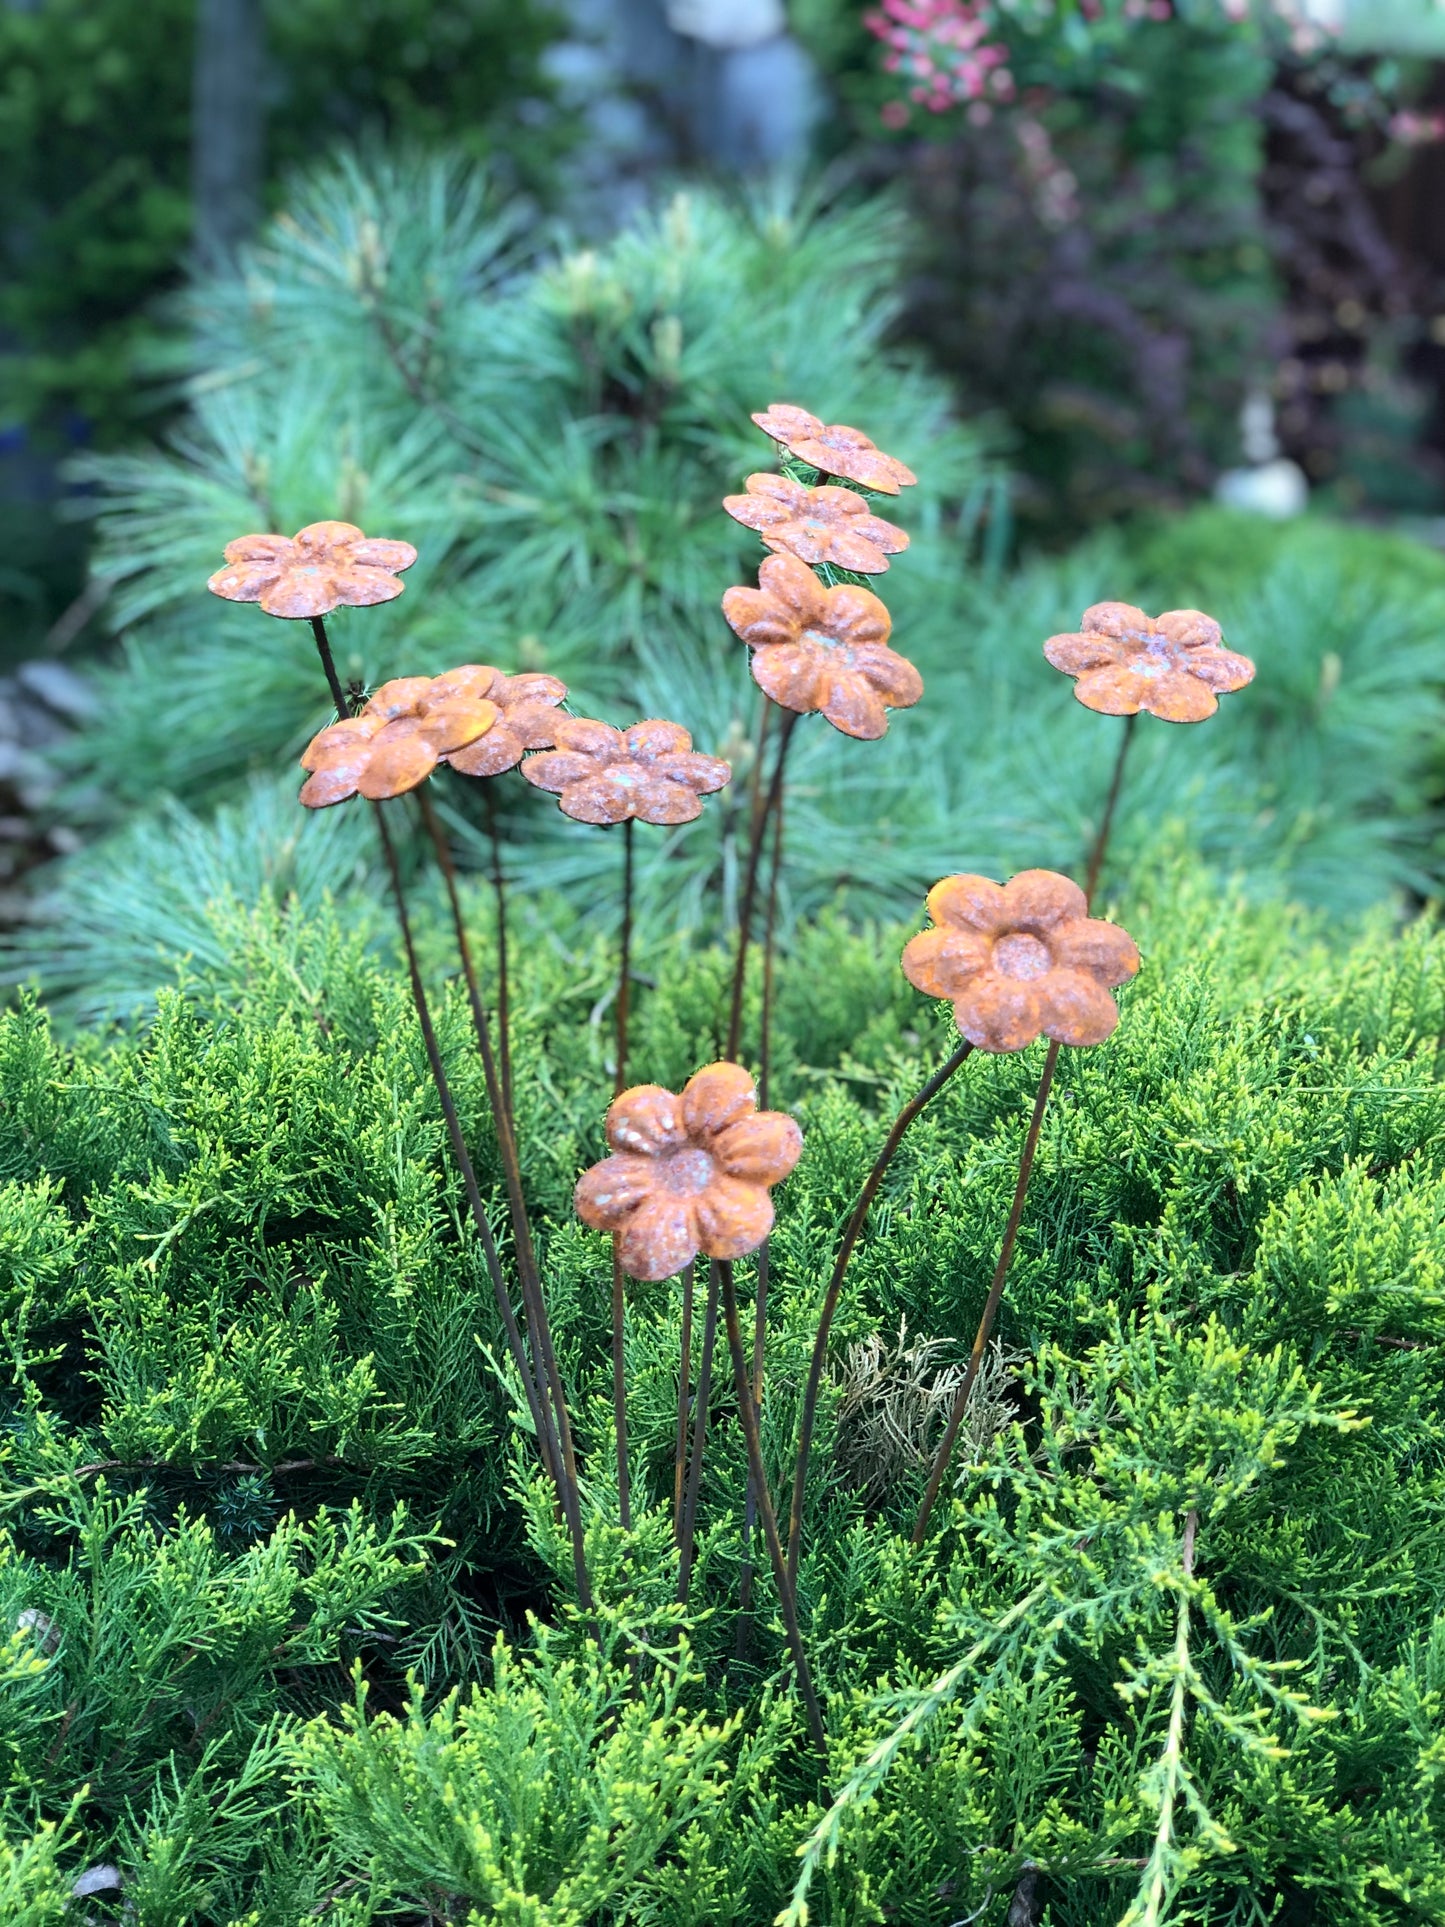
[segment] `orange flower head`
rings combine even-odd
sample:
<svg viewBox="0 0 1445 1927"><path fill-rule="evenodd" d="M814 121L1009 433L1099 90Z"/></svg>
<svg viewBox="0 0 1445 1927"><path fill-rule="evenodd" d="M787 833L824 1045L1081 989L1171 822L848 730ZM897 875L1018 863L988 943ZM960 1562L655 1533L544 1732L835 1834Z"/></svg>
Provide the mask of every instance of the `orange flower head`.
<svg viewBox="0 0 1445 1927"><path fill-rule="evenodd" d="M395 679L378 688L357 716L340 720L321 731L310 743L300 761L309 774L298 799L310 809L339 804L357 793L376 802L413 790L454 753L476 743L494 728L504 712L495 702L474 696L457 687L454 679L465 671L435 678L415 677Z"/></svg>
<svg viewBox="0 0 1445 1927"><path fill-rule="evenodd" d="M774 404L764 413L753 413L752 420L767 434L801 460L826 473L845 477L869 489L892 495L899 494L900 486L916 484L917 476L901 462L879 450L871 439L855 428L839 424L827 425L807 411L791 405Z"/></svg>
<svg viewBox="0 0 1445 1927"><path fill-rule="evenodd" d="M831 564L856 573L873 574L888 570L888 555L908 548L908 534L870 512L867 502L853 490L830 486L809 488L786 476L757 472L746 479L747 494L724 497L723 507L735 520L760 533L765 544L776 552L792 554L808 565Z"/></svg>
<svg viewBox="0 0 1445 1927"><path fill-rule="evenodd" d="M488 777L506 772L519 764L525 751L552 748L558 726L564 719L557 708L568 695L567 686L555 677L539 673L509 675L486 665L465 665L434 680L432 698L444 693L469 700L484 700L496 705L501 713L486 734L446 758L453 769L472 777Z"/></svg>
<svg viewBox="0 0 1445 1927"><path fill-rule="evenodd" d="M1132 605L1106 601L1084 611L1080 633L1055 635L1043 645L1050 664L1076 678L1075 696L1087 707L1104 714L1131 715L1143 710L1169 722L1186 723L1205 720L1218 709L1217 695L1242 688L1254 678L1255 666L1248 658L1223 648L1221 627L1213 618L1194 610L1171 611L1153 619Z"/></svg>
<svg viewBox="0 0 1445 1927"><path fill-rule="evenodd" d="M210 576L207 586L212 593L235 602L258 602L265 613L284 618L322 617L340 606L370 606L394 600L405 589L397 574L417 561L417 549L404 541L367 539L359 528L346 522L324 521L303 527L294 538L265 534L247 535L228 543L224 551L227 566Z"/></svg>
<svg viewBox="0 0 1445 1927"><path fill-rule="evenodd" d="M912 664L886 646L892 623L884 603L869 590L848 583L825 589L809 567L792 555L772 555L762 562L759 588L734 587L723 597L723 612L734 630L754 652L751 671L758 685L780 706L801 713L821 712L840 732L871 741L885 734L888 709L914 706L923 694L923 680Z"/></svg>
<svg viewBox="0 0 1445 1927"><path fill-rule="evenodd" d="M591 1228L620 1234L620 1260L629 1276L653 1282L674 1275L700 1252L713 1259L737 1259L756 1249L770 1233L775 1216L769 1190L792 1171L802 1151L802 1133L787 1114L757 1111L757 1091L751 1074L734 1063L717 1062L695 1073L679 1096L652 1084L623 1091L607 1110L606 1135L613 1154L586 1171L575 1189L577 1215Z"/></svg>
<svg viewBox="0 0 1445 1927"><path fill-rule="evenodd" d="M1108 990L1133 978L1140 965L1139 950L1124 930L1106 920L1090 918L1084 892L1067 877L1044 870L1027 870L1003 885L976 874L957 875L940 881L930 892L926 904L935 927L912 938L901 954L907 980L926 995L951 999L960 1033L976 1046L991 1053L1022 1050L1041 1034L1072 1047L1102 1043L1114 1032L1119 1012Z"/></svg>
<svg viewBox="0 0 1445 1927"><path fill-rule="evenodd" d="M579 821L610 826L634 818L658 825L677 825L700 816L702 796L722 789L732 777L729 763L693 750L691 735L679 725L661 720L645 720L622 732L596 720L559 716L555 728L556 749L529 757L521 768L525 778L539 788L558 794L561 811Z"/></svg>

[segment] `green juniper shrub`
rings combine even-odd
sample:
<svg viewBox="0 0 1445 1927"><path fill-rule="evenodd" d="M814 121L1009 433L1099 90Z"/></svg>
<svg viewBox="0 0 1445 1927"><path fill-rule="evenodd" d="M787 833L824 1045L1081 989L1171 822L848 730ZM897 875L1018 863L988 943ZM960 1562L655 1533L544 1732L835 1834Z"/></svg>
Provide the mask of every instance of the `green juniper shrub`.
<svg viewBox="0 0 1445 1927"><path fill-rule="evenodd" d="M336 1888L357 1922L454 1896L459 1917L757 1921L784 1906L819 1805L798 1767L798 1720L766 1687L785 1650L764 1602L741 1662L734 1642L744 1469L733 1401L718 1382L693 1607L672 1605L669 1516L679 1314L675 1287L637 1287L627 1331L637 1529L609 1526L606 1244L570 1221L570 1180L596 1147L609 1039L586 1023L611 947L573 923L568 943L530 942L517 1029L522 1152L581 1440L597 1472L589 1548L610 1634L602 1653L565 1609L536 1649L522 1613L571 1581L564 1541L531 1462L405 1002L392 970L320 920L252 913L249 984L202 974L135 1032L63 1046L33 1009L0 1024L0 1160L10 1418L4 1434L10 1831L24 1905L96 1863L120 1866L140 1921L294 1921ZM1030 1058L974 1058L912 1131L890 1173L838 1318L800 1586L811 1654L834 1734L836 1793L908 1712L926 1723L870 1799L850 1799L810 1892L815 1921L1001 1919L1030 1860L1051 1919L1094 1926L1160 1881L1204 1918L1241 1921L1274 1907L1382 1927L1445 1880L1434 1775L1445 1571L1433 1551L1440 1468L1442 947L1431 931L1338 933L1227 895L1172 862L1138 878L1130 919L1148 959L1110 1048L1071 1060L1050 1111L1002 1327L1004 1428L971 1440L941 1533L909 1550L920 1456L891 1461L882 1500L839 1441L853 1343L906 1326L956 1360L988 1283L1034 1071ZM778 1200L763 1441L781 1484L825 1266L886 1117L943 1051L943 1032L895 969L903 931L834 928L780 963L774 1098L802 1118L807 1154ZM633 1061L667 1065L699 996L686 950L661 946L637 995ZM643 1839L669 1841L639 1885L609 1890L595 1843L635 1773L650 1787ZM556 1823L492 1872L483 1814L507 1800L541 1801ZM464 1070L465 1011L451 995L438 1008L471 1125L486 1101ZM634 1713L620 1652L639 1637L660 1657ZM493 1681L486 1622L512 1624L506 1670ZM473 1790L456 1810L424 1791L464 1772ZM482 1737L506 1727L525 1764L499 1760ZM414 1705L401 1675L420 1661L430 1696ZM393 1850L397 1799L411 1799L406 1851ZM906 1421L907 1374L878 1386Z"/></svg>

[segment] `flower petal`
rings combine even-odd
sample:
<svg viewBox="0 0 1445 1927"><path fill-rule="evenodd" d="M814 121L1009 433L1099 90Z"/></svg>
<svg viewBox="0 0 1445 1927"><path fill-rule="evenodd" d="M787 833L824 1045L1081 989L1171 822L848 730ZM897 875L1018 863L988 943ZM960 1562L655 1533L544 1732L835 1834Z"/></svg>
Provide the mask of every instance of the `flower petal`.
<svg viewBox="0 0 1445 1927"><path fill-rule="evenodd" d="M402 571L412 566L417 561L418 551L411 544L397 540L363 538L353 544L350 550L350 560L365 567L391 572Z"/></svg>
<svg viewBox="0 0 1445 1927"><path fill-rule="evenodd" d="M1121 927L1102 919L1080 918L1056 928L1050 935L1049 948L1058 967L1083 972L1105 987L1120 984L1135 976L1140 966L1140 955L1134 940Z"/></svg>
<svg viewBox="0 0 1445 1927"><path fill-rule="evenodd" d="M321 808L338 804L357 794L359 770L355 764L326 766L310 775L300 790L298 800L308 808Z"/></svg>
<svg viewBox="0 0 1445 1927"><path fill-rule="evenodd" d="M1041 869L1030 869L1016 874L1004 886L1004 913L1010 928L1046 933L1062 922L1087 917L1088 901L1082 889L1067 876Z"/></svg>
<svg viewBox="0 0 1445 1927"><path fill-rule="evenodd" d="M208 591L225 599L240 602L259 602L264 590L278 578L279 565L271 560L230 564L210 576L207 583Z"/></svg>
<svg viewBox="0 0 1445 1927"><path fill-rule="evenodd" d="M695 1221L696 1201L656 1195L638 1209L620 1234L620 1258L623 1269L629 1276L646 1281L659 1281L674 1275L696 1256L699 1246Z"/></svg>
<svg viewBox="0 0 1445 1927"><path fill-rule="evenodd" d="M495 692L498 685L505 685L507 679L491 665L466 664L447 672L431 680L426 701L434 704L444 699L459 698L472 701L481 700L504 701L503 697Z"/></svg>
<svg viewBox="0 0 1445 1927"><path fill-rule="evenodd" d="M404 723L390 725L373 743L366 767L358 778L357 789L370 800L382 800L403 794L414 788L434 771L439 757L433 747Z"/></svg>
<svg viewBox="0 0 1445 1927"><path fill-rule="evenodd" d="M1117 639L1097 633L1087 634L1063 634L1050 637L1043 645L1043 653L1053 667L1074 677L1119 661L1123 652Z"/></svg>
<svg viewBox="0 0 1445 1927"><path fill-rule="evenodd" d="M579 1217L593 1230L619 1230L656 1188L657 1171L654 1159L644 1156L624 1154L611 1156L592 1166L578 1181L574 1195L574 1206Z"/></svg>
<svg viewBox="0 0 1445 1927"><path fill-rule="evenodd" d="M682 1092L683 1117L690 1137L709 1137L721 1132L730 1124L756 1110L757 1092L753 1076L741 1066L727 1061L720 1061L696 1071Z"/></svg>
<svg viewBox="0 0 1445 1927"><path fill-rule="evenodd" d="M338 589L337 606L362 607L375 606L395 599L403 593L405 585L398 577L381 570L356 566L349 566L337 572L336 579Z"/></svg>
<svg viewBox="0 0 1445 1927"><path fill-rule="evenodd" d="M746 479L745 488L754 500L771 501L791 512L797 512L809 501L812 491L792 478L769 471L751 473Z"/></svg>
<svg viewBox="0 0 1445 1927"><path fill-rule="evenodd" d="M773 1228L774 1207L766 1187L719 1173L693 1203L693 1214L700 1248L709 1258L729 1260L740 1258L757 1249Z"/></svg>
<svg viewBox="0 0 1445 1927"><path fill-rule="evenodd" d="M500 720L480 737L462 749L447 753L444 759L461 774L477 778L484 778L503 773L515 767L523 757L524 745L507 720Z"/></svg>
<svg viewBox="0 0 1445 1927"><path fill-rule="evenodd" d="M1081 971L1055 970L1036 981L1043 1008L1043 1032L1052 1040L1075 1047L1091 1046L1105 1041L1117 1027L1119 1015L1114 999L1093 977Z"/></svg>
<svg viewBox="0 0 1445 1927"><path fill-rule="evenodd" d="M654 1158L683 1147L688 1139L683 1098L659 1086L646 1084L629 1088L614 1099L606 1115L605 1127L608 1142L615 1151L639 1154Z"/></svg>
<svg viewBox="0 0 1445 1927"><path fill-rule="evenodd" d="M791 436L819 433L823 427L821 420L802 408L787 404L773 404L763 413L754 413L751 418L755 424L774 440L786 445Z"/></svg>
<svg viewBox="0 0 1445 1927"><path fill-rule="evenodd" d="M565 719L552 700L541 698L510 702L503 691L502 697L504 718L508 727L528 749L550 748L555 744L559 723ZM494 693L492 700L500 700Z"/></svg>
<svg viewBox="0 0 1445 1927"><path fill-rule="evenodd" d="M1109 601L1089 606L1083 614L1080 624L1080 630L1115 638L1146 636L1154 631L1155 625L1142 609L1121 602Z"/></svg>
<svg viewBox="0 0 1445 1927"><path fill-rule="evenodd" d="M842 584L825 591L826 612L821 622L813 624L838 642L859 650L870 645L885 644L891 632L891 618L886 606L875 593L858 585Z"/></svg>
<svg viewBox="0 0 1445 1927"><path fill-rule="evenodd" d="M830 605L830 598L842 591L824 589L813 571L795 557L786 555L772 555L764 559L758 572L761 591L784 605L803 626L811 624L827 627L825 612ZM867 591L858 590L853 593L867 595Z"/></svg>
<svg viewBox="0 0 1445 1927"><path fill-rule="evenodd" d="M421 676L393 678L379 686L368 699L363 713L389 720L416 714L432 693L433 679Z"/></svg>
<svg viewBox="0 0 1445 1927"><path fill-rule="evenodd" d="M863 533L855 529L842 528L834 531L826 545L826 559L841 567L862 574L876 574L886 572L890 565L882 548Z"/></svg>
<svg viewBox="0 0 1445 1927"><path fill-rule="evenodd" d="M981 1049L995 1053L1018 1051L1034 1041L1042 1027L1044 1014L1039 986L1043 979L1017 980L990 971L979 978L954 1002L955 1019L962 1035Z"/></svg>
<svg viewBox="0 0 1445 1927"><path fill-rule="evenodd" d="M522 766L521 773L527 781L540 789L558 793L597 774L597 763L589 756L572 751L556 750L529 756Z"/></svg>
<svg viewBox="0 0 1445 1927"><path fill-rule="evenodd" d="M292 557L293 539L279 535L258 533L245 535L226 544L223 553L225 560L232 563L270 563L279 566Z"/></svg>
<svg viewBox="0 0 1445 1927"><path fill-rule="evenodd" d="M952 999L960 994L969 980L988 968L991 960L991 945L987 938L976 932L944 926L922 932L909 940L902 953L901 966L909 982L925 995Z"/></svg>
<svg viewBox="0 0 1445 1927"><path fill-rule="evenodd" d="M784 1113L768 1111L742 1117L715 1135L710 1152L728 1176L766 1185L775 1184L788 1175L797 1163L803 1148L802 1132L794 1119Z"/></svg>
<svg viewBox="0 0 1445 1927"><path fill-rule="evenodd" d="M659 757L653 765L654 772L672 782L684 785L698 794L712 794L726 786L731 779L733 769L725 760L694 751Z"/></svg>
<svg viewBox="0 0 1445 1927"><path fill-rule="evenodd" d="M285 619L303 619L328 614L340 604L342 575L325 567L314 565L287 566L262 592L257 599L265 613Z"/></svg>
<svg viewBox="0 0 1445 1927"><path fill-rule="evenodd" d="M494 702L456 698L427 703L424 713L416 724L417 733L433 747L439 756L455 749L461 749L485 735L503 713Z"/></svg>
<svg viewBox="0 0 1445 1927"><path fill-rule="evenodd" d="M819 709L826 690L827 654L816 644L796 642L775 644L757 649L750 664L754 680L773 701L798 713L810 713Z"/></svg>
<svg viewBox="0 0 1445 1927"><path fill-rule="evenodd" d="M924 689L923 679L914 665L906 658L884 645L875 644L853 649L853 668L864 677L892 708L911 707L921 699Z"/></svg>
<svg viewBox="0 0 1445 1927"><path fill-rule="evenodd" d="M972 873L965 873L943 879L932 887L926 900L927 911L934 922L977 931L988 937L996 936L1007 924L1007 912L1003 886L988 878Z"/></svg>
<svg viewBox="0 0 1445 1927"><path fill-rule="evenodd" d="M775 647L796 641L801 631L800 621L783 603L759 589L738 586L725 592L721 607L725 618L736 633L752 647Z"/></svg>
<svg viewBox="0 0 1445 1927"><path fill-rule="evenodd" d="M556 721L556 742L559 750L579 752L604 764L623 759L628 753L622 732L594 719L562 715Z"/></svg>
<svg viewBox="0 0 1445 1927"><path fill-rule="evenodd" d="M293 539L298 550L303 551L310 558L336 547L345 547L365 539L362 530L354 525L341 521L321 521L303 527Z"/></svg>
<svg viewBox="0 0 1445 1927"><path fill-rule="evenodd" d="M867 678L857 671L829 666L823 673L826 679L824 697L820 707L825 718L844 734L859 740L877 740L887 731L887 708Z"/></svg>
<svg viewBox="0 0 1445 1927"><path fill-rule="evenodd" d="M1171 670L1142 684L1138 705L1161 719L1177 723L1193 723L1205 720L1216 712L1219 700L1207 683L1185 669Z"/></svg>
<svg viewBox="0 0 1445 1927"><path fill-rule="evenodd" d="M1131 715L1152 706L1148 701L1151 684L1122 662L1090 670L1080 675L1074 686L1075 699L1097 713L1116 715Z"/></svg>
<svg viewBox="0 0 1445 1927"><path fill-rule="evenodd" d="M1186 609L1165 612L1156 619L1154 626L1159 633L1187 648L1218 648L1223 642L1222 628L1215 619L1198 610Z"/></svg>
<svg viewBox="0 0 1445 1927"><path fill-rule="evenodd" d="M499 677L501 689L489 692L491 699L500 702L505 709L523 705L541 705L551 708L566 700L569 692L566 684L557 677L541 672L523 672Z"/></svg>
<svg viewBox="0 0 1445 1927"><path fill-rule="evenodd" d="M628 754L647 763L658 757L680 751L689 751L692 746L692 738L688 731L678 724L658 719L639 721L624 732Z"/></svg>
<svg viewBox="0 0 1445 1927"><path fill-rule="evenodd" d="M1252 660L1234 652L1222 649L1202 649L1187 658L1185 665L1190 673L1218 693L1227 693L1244 687L1254 679L1256 668Z"/></svg>

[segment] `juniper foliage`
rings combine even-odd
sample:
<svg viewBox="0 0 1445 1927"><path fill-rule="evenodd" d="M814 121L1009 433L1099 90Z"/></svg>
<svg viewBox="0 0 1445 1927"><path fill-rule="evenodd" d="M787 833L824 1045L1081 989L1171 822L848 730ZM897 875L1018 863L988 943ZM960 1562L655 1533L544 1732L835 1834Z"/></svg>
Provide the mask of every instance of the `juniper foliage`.
<svg viewBox="0 0 1445 1927"><path fill-rule="evenodd" d="M837 1432L850 1348L907 1327L947 1372L964 1353L993 1267L1036 1055L973 1060L911 1132L885 1186L840 1312L806 1519L801 1610L833 1742L834 1786L811 1768L766 1574L740 1641L737 1605L745 1463L729 1387L717 1384L692 1606L676 1607L670 1521L680 1313L675 1285L635 1287L627 1337L636 1527L615 1527L605 1240L577 1228L569 1200L609 1096L608 947L551 905L528 942L517 1038L518 1131L583 1462L600 1641L571 1605L571 1562L534 1459L400 978L329 910L230 909L244 974L203 962L138 1026L63 1043L33 1003L0 1020L0 1269L6 1416L0 1443L0 1719L11 1918L62 1921L76 1878L112 1866L125 1883L84 1906L147 1927L383 1920L735 1922L1004 1922L1021 1880L1057 1925L1292 1919L1380 1927L1435 1911L1445 1890L1438 1737L1445 1683L1445 1570L1436 1529L1445 1465L1439 1346L1445 1338L1445 1096L1435 1074L1445 1018L1445 944L1428 927L1349 929L1218 895L1176 863L1137 876L1127 914L1147 957L1109 1050L1069 1055L1046 1126L1005 1314L996 1424L971 1438L940 1532L921 1553L906 1541L922 1470L876 1479ZM833 916L803 930L779 977L775 1098L799 1114L808 1143L774 1235L764 1448L781 1485L821 1290L841 1220L896 1104L945 1050L950 1029L900 978L897 928L856 931ZM635 1010L634 1062L667 1083L711 1053L726 956L659 939ZM440 1029L472 1141L488 1138L461 998L439 984ZM501 1172L482 1167L502 1238Z"/></svg>

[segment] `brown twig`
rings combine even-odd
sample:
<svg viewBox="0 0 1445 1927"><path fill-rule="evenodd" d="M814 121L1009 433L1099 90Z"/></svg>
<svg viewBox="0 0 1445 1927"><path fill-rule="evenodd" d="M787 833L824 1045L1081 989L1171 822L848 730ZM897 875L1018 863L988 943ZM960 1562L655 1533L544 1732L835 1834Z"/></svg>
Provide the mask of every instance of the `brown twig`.
<svg viewBox="0 0 1445 1927"><path fill-rule="evenodd" d="M488 786L483 792L492 859L492 882L495 901L498 986L497 1004L498 1048L502 1094L507 1114L515 1134L510 1036L510 999L506 895L499 832L491 792Z"/></svg>
<svg viewBox="0 0 1445 1927"><path fill-rule="evenodd" d="M762 808L754 813L751 825L738 918L738 945L733 974L725 1059L736 1062L740 1042L748 949L762 850L767 824L781 797L788 749L799 718L798 713L790 710L785 713L779 736L777 753L772 776Z"/></svg>
<svg viewBox="0 0 1445 1927"><path fill-rule="evenodd" d="M1050 1041L1021 1158L1014 1197L995 1272L965 1372L958 1389L913 1532L912 1544L921 1544L946 1471L963 1414L980 1369L1005 1286L1021 1220L1043 1119L1060 1049L1058 1042Z"/></svg>
<svg viewBox="0 0 1445 1927"><path fill-rule="evenodd" d="M331 696L339 719L347 719L350 714L350 702L344 687L339 678L322 617L316 616L310 619L313 635Z"/></svg>
<svg viewBox="0 0 1445 1927"><path fill-rule="evenodd" d="M968 1058L974 1047L966 1039L901 1109L848 1218L822 1306L803 1403L789 1521L788 1562L790 1575L796 1583L800 1554L802 1519L809 1459L830 1332L852 1254L872 1204L901 1141L914 1120Z"/></svg>
<svg viewBox="0 0 1445 1927"><path fill-rule="evenodd" d="M720 1274L725 1325L732 1359L734 1380L752 1480L757 1495L759 1515L770 1556L782 1614L810 1732L825 1774L828 1760L826 1734L799 1626L795 1591L790 1580L763 1464L759 1426L754 1404L739 1319L732 1265L730 1261L714 1261L712 1270Z"/></svg>

